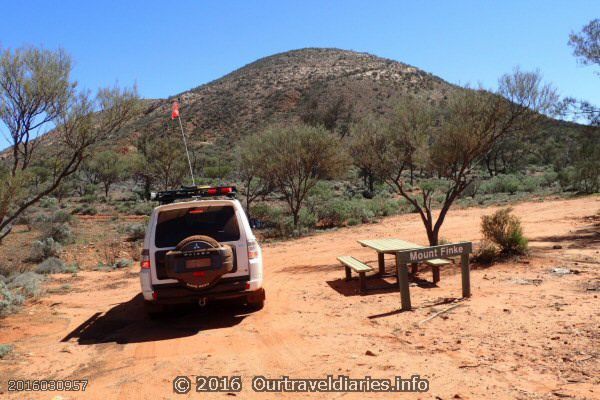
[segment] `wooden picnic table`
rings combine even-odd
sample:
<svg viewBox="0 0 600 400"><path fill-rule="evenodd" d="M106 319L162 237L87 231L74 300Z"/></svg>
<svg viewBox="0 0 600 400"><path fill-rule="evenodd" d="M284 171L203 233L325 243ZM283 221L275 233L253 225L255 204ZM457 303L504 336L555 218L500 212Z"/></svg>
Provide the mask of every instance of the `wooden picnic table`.
<svg viewBox="0 0 600 400"><path fill-rule="evenodd" d="M400 239L389 238L387 239L380 239L358 240L358 243L365 247L373 248L378 253L378 259L379 273L383 275L385 272L385 260L384 258L385 254L395 254L399 251L425 247L420 245ZM413 264L413 273L415 268Z"/></svg>
<svg viewBox="0 0 600 400"><path fill-rule="evenodd" d="M417 272L418 262L424 262L432 266L434 284L439 281L439 266L451 263L448 259L439 258L441 254L447 257L460 256L461 260L462 294L466 298L471 296L470 287L469 255L472 251L472 242L453 243L444 245L432 246L423 246L400 239L390 238L386 239L357 240L362 246L374 249L378 253L379 275L385 275L385 254L395 254L396 273L401 295L402 310L406 311L411 309L410 293L409 288L407 263L411 264L413 274ZM362 276L361 289L364 289L364 272ZM366 264L360 263L359 267L363 268ZM350 271L347 269L347 279ZM338 257L340 261L344 262Z"/></svg>

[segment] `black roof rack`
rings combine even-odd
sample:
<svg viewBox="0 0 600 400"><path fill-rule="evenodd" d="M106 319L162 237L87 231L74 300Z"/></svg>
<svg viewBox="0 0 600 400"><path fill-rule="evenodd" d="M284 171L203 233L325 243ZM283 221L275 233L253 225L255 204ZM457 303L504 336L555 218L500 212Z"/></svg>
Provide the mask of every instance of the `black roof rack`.
<svg viewBox="0 0 600 400"><path fill-rule="evenodd" d="M237 190L235 186L220 186L216 187L200 186L183 186L179 189L152 193L151 199L157 201L161 204L168 204L173 202L176 200L197 198L216 197L236 198Z"/></svg>

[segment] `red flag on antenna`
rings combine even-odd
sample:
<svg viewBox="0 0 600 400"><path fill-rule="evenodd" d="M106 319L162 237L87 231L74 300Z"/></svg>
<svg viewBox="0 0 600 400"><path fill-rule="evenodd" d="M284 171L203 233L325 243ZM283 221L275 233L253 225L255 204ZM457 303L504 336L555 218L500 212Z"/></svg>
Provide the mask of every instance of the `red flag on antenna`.
<svg viewBox="0 0 600 400"><path fill-rule="evenodd" d="M174 101L172 105L172 110L171 119L173 120L179 117L179 103L176 101Z"/></svg>

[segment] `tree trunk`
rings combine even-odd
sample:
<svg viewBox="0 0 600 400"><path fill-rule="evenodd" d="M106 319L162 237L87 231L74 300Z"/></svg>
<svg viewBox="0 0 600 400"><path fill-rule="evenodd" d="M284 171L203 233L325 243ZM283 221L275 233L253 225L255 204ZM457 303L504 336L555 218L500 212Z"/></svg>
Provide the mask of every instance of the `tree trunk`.
<svg viewBox="0 0 600 400"><path fill-rule="evenodd" d="M246 213L249 220L251 218L250 211L250 207L251 201L249 193L247 191L246 196L245 203Z"/></svg>
<svg viewBox="0 0 600 400"><path fill-rule="evenodd" d="M485 160L486 168L491 178L492 176L493 178L494 174L490 164L490 158L489 156L485 158Z"/></svg>
<svg viewBox="0 0 600 400"><path fill-rule="evenodd" d="M439 231L432 229L429 226L427 229L428 240L430 246L437 246L439 241Z"/></svg>
<svg viewBox="0 0 600 400"><path fill-rule="evenodd" d="M145 178L144 181L144 196L146 200L150 200L151 194L151 183L149 178Z"/></svg>

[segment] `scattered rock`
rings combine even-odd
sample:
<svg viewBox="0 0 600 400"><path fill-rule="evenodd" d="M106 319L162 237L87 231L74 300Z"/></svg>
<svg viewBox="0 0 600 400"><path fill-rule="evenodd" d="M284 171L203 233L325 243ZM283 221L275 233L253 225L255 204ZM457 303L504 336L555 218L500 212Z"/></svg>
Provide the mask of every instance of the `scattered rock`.
<svg viewBox="0 0 600 400"><path fill-rule="evenodd" d="M560 245L553 245L552 249L562 249L562 246Z"/></svg>
<svg viewBox="0 0 600 400"><path fill-rule="evenodd" d="M523 285L533 285L537 286L541 284L544 281L541 279L532 279L514 278L516 279L512 279L512 282L516 284Z"/></svg>
<svg viewBox="0 0 600 400"><path fill-rule="evenodd" d="M556 391L551 392L556 396L560 398L567 398L574 397L568 394Z"/></svg>
<svg viewBox="0 0 600 400"><path fill-rule="evenodd" d="M558 268L554 268L550 271L554 274L561 276L571 274L572 272L570 269L561 267L556 267Z"/></svg>
<svg viewBox="0 0 600 400"><path fill-rule="evenodd" d="M365 355L370 356L376 356L376 354L370 350L367 350L365 353Z"/></svg>

